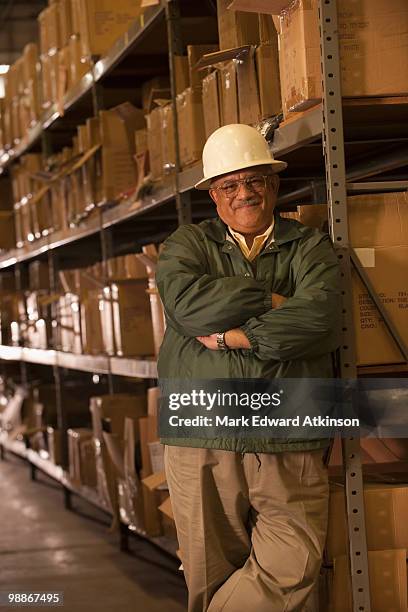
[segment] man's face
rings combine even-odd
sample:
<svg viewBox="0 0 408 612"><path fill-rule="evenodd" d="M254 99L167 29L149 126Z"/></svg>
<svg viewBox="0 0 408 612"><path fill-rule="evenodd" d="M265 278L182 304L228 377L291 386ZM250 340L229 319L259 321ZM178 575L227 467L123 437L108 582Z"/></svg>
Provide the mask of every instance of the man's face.
<svg viewBox="0 0 408 612"><path fill-rule="evenodd" d="M258 166L225 175L214 180L209 193L216 205L218 214L222 221L239 233L256 235L262 233L268 228L272 221L274 208L276 204L279 181L277 174L272 174L270 166Z"/></svg>

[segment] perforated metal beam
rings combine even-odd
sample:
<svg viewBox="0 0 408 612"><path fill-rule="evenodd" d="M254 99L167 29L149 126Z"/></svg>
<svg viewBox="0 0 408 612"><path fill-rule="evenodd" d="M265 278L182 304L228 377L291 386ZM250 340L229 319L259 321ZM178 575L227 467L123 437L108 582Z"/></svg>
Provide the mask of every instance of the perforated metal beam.
<svg viewBox="0 0 408 612"><path fill-rule="evenodd" d="M356 378L356 363L354 347L351 284L351 263L349 246L343 124L337 10L337 0L319 0L319 17L321 44L323 101L323 145L326 164L326 178L328 197L330 233L341 265L342 319L342 344L340 350L340 368L342 378ZM367 612L371 611L364 509L363 482L360 451L360 440L356 438L347 438L342 441L349 540L350 566L352 584L353 612Z"/></svg>

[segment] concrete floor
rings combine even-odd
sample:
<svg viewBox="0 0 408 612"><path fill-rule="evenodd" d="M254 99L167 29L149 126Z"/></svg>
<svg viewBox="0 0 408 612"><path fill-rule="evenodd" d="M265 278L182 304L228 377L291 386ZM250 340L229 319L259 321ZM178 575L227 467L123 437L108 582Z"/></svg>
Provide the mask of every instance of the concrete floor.
<svg viewBox="0 0 408 612"><path fill-rule="evenodd" d="M73 497L74 513L64 510L61 488L39 472L37 483L30 481L28 465L8 453L5 460L0 463L0 590L64 592L64 612L184 612L186 608L186 590L182 572L177 571L178 563L144 540L130 537L130 553L120 553L118 546L118 535L109 532L105 515L78 498ZM7 608L0 607L1 612Z"/></svg>

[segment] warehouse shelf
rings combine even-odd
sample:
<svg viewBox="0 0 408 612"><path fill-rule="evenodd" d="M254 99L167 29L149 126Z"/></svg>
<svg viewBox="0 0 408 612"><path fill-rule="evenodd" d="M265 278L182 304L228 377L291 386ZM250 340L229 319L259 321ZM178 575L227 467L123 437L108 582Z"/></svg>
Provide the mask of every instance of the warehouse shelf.
<svg viewBox="0 0 408 612"><path fill-rule="evenodd" d="M20 347L8 346L4 345L0 345L0 358L4 360L11 361L23 361L23 349Z"/></svg>
<svg viewBox="0 0 408 612"><path fill-rule="evenodd" d="M52 233L23 247L4 252L0 257L0 269L4 269L38 256L50 250L62 247L97 233L102 228L106 229L143 214L150 212L173 199L176 193L175 177L170 175L161 183L154 185L151 192L139 199L135 193L125 196L115 205L99 204L99 214L92 214L76 227ZM322 105L317 105L300 113L295 113L275 130L271 147L275 156L290 156L321 140L323 126ZM367 112L371 122L371 113L379 122L381 114L383 124L391 126L398 122L402 114L408 111L408 97L395 97L394 98L348 99L343 100L346 128L348 124L351 131L349 144L353 144L353 137L359 135L352 131L363 129L364 119ZM372 161L368 165L364 163L349 167L348 177L353 181L387 170L386 159L390 157L390 152L384 152L384 159L378 159L377 168L373 168ZM179 173L179 189L181 193L191 191L202 175L202 163L198 163ZM408 158L405 138L397 138L397 131L390 140L402 148L395 152L392 167L398 167L408 162ZM371 181L369 189L386 190L394 189L401 190L406 189L407 181L379 181L377 188L375 182ZM372 141L354 142L358 148L357 155L361 156L365 149L369 150L376 146L376 141ZM309 184L303 188L294 191L289 199L293 201L293 196L301 197L312 190ZM357 184L353 182L349 191L357 192L368 189L363 183ZM322 159L319 153L320 164ZM287 197L286 193L282 201Z"/></svg>
<svg viewBox="0 0 408 612"><path fill-rule="evenodd" d="M52 366L57 365L58 358L57 356L57 352L53 350L49 350L28 348L22 348L22 353L21 360L27 362L35 364L46 365Z"/></svg>
<svg viewBox="0 0 408 612"><path fill-rule="evenodd" d="M9 164L30 149L40 138L44 130L49 129L82 99L90 93L95 83L101 81L132 49L142 37L144 37L154 23L164 16L164 7L159 5L145 9L139 20L135 21L129 30L117 40L106 56L95 63L91 71L85 74L79 82L65 95L61 104L55 103L45 111L41 118L21 141L11 149L0 152L0 174L7 168Z"/></svg>
<svg viewBox="0 0 408 612"><path fill-rule="evenodd" d="M27 453L28 449L23 441L13 439L9 439L9 438L6 432L0 432L0 444L4 450L7 450L17 456L23 459L27 459Z"/></svg>
<svg viewBox="0 0 408 612"><path fill-rule="evenodd" d="M274 132L273 141L271 147L272 151L275 156L288 154L292 151L321 138L323 126L322 108L320 104L308 110L301 113L293 113L293 117L282 123Z"/></svg>
<svg viewBox="0 0 408 612"><path fill-rule="evenodd" d="M103 374L107 374L109 371L109 358L106 356L98 356L78 354L59 351L57 354L57 363L59 367Z"/></svg>
<svg viewBox="0 0 408 612"><path fill-rule="evenodd" d="M111 373L120 376L144 378L157 378L157 368L155 359L139 358L110 357L103 355L91 355L77 354L60 351L17 347L0 345L0 359L8 361L19 361L36 364L54 366L88 372L103 374Z"/></svg>
<svg viewBox="0 0 408 612"><path fill-rule="evenodd" d="M83 239L98 232L103 228L106 229L113 226L159 207L175 197L176 191L174 177L169 176L164 184L159 184L153 188L152 192L141 199L134 194L124 198L115 206L101 206L90 217L82 222L76 227L65 230L60 230L23 247L10 250L0 255L0 269L6 269L18 263L32 259L50 250L59 248ZM182 192L193 189L194 185L201 177L201 164L197 164L179 174Z"/></svg>
<svg viewBox="0 0 408 612"><path fill-rule="evenodd" d="M152 360L135 359L120 357L110 357L111 374L129 377L148 378L157 378L157 366L156 361Z"/></svg>

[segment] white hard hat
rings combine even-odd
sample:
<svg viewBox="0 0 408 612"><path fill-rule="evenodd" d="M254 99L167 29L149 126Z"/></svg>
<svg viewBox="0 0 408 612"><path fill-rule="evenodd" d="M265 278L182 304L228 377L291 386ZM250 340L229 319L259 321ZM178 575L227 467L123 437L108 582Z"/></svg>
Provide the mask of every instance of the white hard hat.
<svg viewBox="0 0 408 612"><path fill-rule="evenodd" d="M206 141L203 152L203 170L204 178L194 186L198 189L209 189L212 179L225 174L260 165L271 165L274 173L282 171L288 166L286 162L275 160L266 140L257 129L245 124L231 124L222 127L213 132Z"/></svg>

